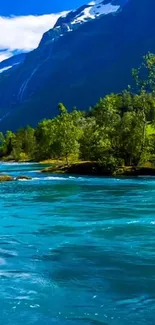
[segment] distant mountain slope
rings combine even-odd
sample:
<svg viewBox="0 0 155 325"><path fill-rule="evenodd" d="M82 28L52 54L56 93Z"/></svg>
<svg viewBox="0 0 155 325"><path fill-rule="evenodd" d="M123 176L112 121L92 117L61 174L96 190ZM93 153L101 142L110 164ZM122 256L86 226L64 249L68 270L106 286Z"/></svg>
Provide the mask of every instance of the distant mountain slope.
<svg viewBox="0 0 155 325"><path fill-rule="evenodd" d="M22 63L23 63L24 59L25 59L26 55L25 53L20 53L22 54L15 55L10 58L7 59L1 62L0 63L0 73L1 73L10 69L13 68L18 67L16 66Z"/></svg>
<svg viewBox="0 0 155 325"><path fill-rule="evenodd" d="M35 125L41 118L53 116L57 113L57 104L61 101L65 103L70 110L74 105L81 109L85 109L92 105L102 96L112 91L120 91L131 82L131 68L139 64L142 55L148 51L155 51L155 38L154 34L155 22L155 4L154 0L131 0L125 1L117 0L113 0L110 5L119 6L116 11L106 15L102 14L82 23L78 23L78 28L73 28L72 31L68 28L73 20L77 19L77 15L83 14L84 10L89 6L84 6L78 10L69 14L70 16L60 18L54 28L45 34L42 39L38 48L34 51L28 54L23 64L13 71L0 77L0 115L1 119L0 126L3 130L10 128L13 129L28 124ZM99 1L105 6L110 1Z"/></svg>

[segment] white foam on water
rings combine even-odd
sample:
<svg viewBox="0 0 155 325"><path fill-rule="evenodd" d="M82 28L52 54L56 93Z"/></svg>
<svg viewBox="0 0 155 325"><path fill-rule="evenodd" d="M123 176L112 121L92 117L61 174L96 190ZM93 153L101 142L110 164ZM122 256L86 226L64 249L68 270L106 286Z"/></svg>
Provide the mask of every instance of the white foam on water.
<svg viewBox="0 0 155 325"><path fill-rule="evenodd" d="M140 222L139 220L135 220L127 222L127 224L136 224Z"/></svg>
<svg viewBox="0 0 155 325"><path fill-rule="evenodd" d="M30 180L24 179L18 179L19 182L22 182L20 181L24 182L31 181L31 178ZM16 181L16 178L15 179Z"/></svg>
<svg viewBox="0 0 155 325"><path fill-rule="evenodd" d="M0 271L0 277L13 278L21 278L26 279L31 277L31 275L27 273L21 272L22 273L16 272L18 273L6 271Z"/></svg>
<svg viewBox="0 0 155 325"><path fill-rule="evenodd" d="M38 163L24 162L21 163L17 162L0 162L0 165L2 165L6 166L4 165L9 166L18 166L29 165L33 165Z"/></svg>
<svg viewBox="0 0 155 325"><path fill-rule="evenodd" d="M36 177L32 178L32 180L46 181L47 179L47 181L56 180L67 180L67 178L63 177L51 176L47 176L49 177L40 177L42 178Z"/></svg>
<svg viewBox="0 0 155 325"><path fill-rule="evenodd" d="M38 304L33 304L35 305L30 305L30 308L39 308L41 306Z"/></svg>
<svg viewBox="0 0 155 325"><path fill-rule="evenodd" d="M17 252L15 251L8 250L0 248L0 254L5 254L11 256L18 256Z"/></svg>
<svg viewBox="0 0 155 325"><path fill-rule="evenodd" d="M46 177L39 177L41 178L37 177L33 177L33 178L29 180L27 179L18 179L18 181L23 182L23 181L25 182L29 181L27 182L32 181L51 181L60 180L64 181L64 180L68 181L66 180L79 179L75 177L66 177L52 176L48 176Z"/></svg>

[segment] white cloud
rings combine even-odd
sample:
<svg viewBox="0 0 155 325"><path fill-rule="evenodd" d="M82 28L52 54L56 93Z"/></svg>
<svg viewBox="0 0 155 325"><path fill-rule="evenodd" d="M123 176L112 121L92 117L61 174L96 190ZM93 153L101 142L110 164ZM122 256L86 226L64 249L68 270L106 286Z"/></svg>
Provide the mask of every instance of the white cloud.
<svg viewBox="0 0 155 325"><path fill-rule="evenodd" d="M0 61L1 61L11 56L13 51L17 50L22 51L29 51L37 47L44 32L48 31L49 29L53 27L57 20L60 16L65 14L68 12L61 12L63 13L52 14L37 16L22 16L4 17L0 16ZM3 50L7 49L7 51Z"/></svg>

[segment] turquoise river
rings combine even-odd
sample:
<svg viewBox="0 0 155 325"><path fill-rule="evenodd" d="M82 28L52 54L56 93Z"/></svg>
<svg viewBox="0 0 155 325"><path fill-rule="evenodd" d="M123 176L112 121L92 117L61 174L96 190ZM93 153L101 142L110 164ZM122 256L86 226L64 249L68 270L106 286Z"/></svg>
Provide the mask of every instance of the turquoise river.
<svg viewBox="0 0 155 325"><path fill-rule="evenodd" d="M0 172L14 175L29 175L33 179L29 181L16 181L0 184L0 309L0 325L117 325L155 325L155 178L150 177L128 178L99 178L41 174L38 170L44 167L38 164L0 164Z"/></svg>

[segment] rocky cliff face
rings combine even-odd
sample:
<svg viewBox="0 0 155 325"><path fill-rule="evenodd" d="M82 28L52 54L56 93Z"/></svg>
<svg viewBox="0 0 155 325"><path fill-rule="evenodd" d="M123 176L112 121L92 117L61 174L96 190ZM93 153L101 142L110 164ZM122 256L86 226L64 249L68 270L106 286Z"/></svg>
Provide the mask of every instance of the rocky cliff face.
<svg viewBox="0 0 155 325"><path fill-rule="evenodd" d="M110 2L107 0L102 1L98 0L75 11L71 12L66 16L60 18L52 30L45 33L37 49L26 55L25 62L15 70L7 71L0 76L0 116L1 120L0 125L1 129L13 129L28 124L34 125L42 118L54 116L57 112L57 104L61 101L65 103L70 110L75 105L80 109L85 109L94 104L98 98L112 91L120 91L130 83L130 69L140 63L141 56L149 50L154 52L155 48L154 26L155 6L154 0L114 0Z"/></svg>

